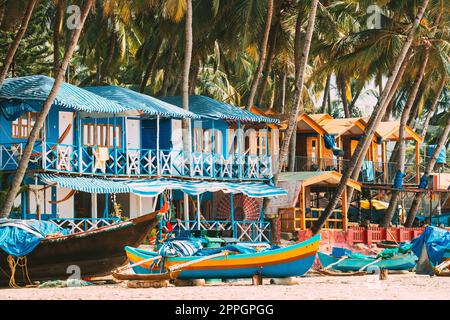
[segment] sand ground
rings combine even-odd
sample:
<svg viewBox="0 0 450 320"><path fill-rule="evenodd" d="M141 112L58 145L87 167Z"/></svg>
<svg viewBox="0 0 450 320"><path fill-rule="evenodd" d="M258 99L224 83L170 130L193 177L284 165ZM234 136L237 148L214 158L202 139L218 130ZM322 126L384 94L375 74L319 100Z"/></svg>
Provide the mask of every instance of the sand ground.
<svg viewBox="0 0 450 320"><path fill-rule="evenodd" d="M271 285L269 279L265 279L263 286L251 286L251 280L229 283L208 283L204 286L190 287L177 287L170 285L166 288L128 288L125 282L81 287L59 288L48 288L0 289L0 299L4 300L19 299L86 300L165 299L187 300L194 299L206 300L211 299L266 299L270 300L299 299L303 300L310 299L314 300L327 299L417 299L446 300L450 298L450 277L439 277L421 276L410 273L408 274L389 274L388 279L380 281L376 275L347 277L325 276L311 274L295 279L299 283L291 285Z"/></svg>

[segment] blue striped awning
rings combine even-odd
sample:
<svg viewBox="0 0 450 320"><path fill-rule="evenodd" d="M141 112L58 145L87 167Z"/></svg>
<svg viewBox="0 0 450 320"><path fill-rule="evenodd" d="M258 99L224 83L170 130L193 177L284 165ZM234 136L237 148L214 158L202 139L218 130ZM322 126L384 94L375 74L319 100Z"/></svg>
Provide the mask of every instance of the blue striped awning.
<svg viewBox="0 0 450 320"><path fill-rule="evenodd" d="M54 83L54 79L43 75L30 76L6 79L0 89L0 102L4 105L10 108L16 106L23 109L23 112L32 111L40 111L42 108L42 104L47 98L51 90ZM91 92L70 84L63 82L54 100L53 105L78 111L105 113L119 113L127 110L128 108L122 106L114 101L106 99ZM13 110L7 110L10 112Z"/></svg>
<svg viewBox="0 0 450 320"><path fill-rule="evenodd" d="M193 113L171 104L147 95L136 92L126 88L114 86L96 86L94 87L85 87L84 89L103 97L114 101L127 108L138 110L142 110L146 115L153 116L160 116L166 118L201 118Z"/></svg>
<svg viewBox="0 0 450 320"><path fill-rule="evenodd" d="M219 119L233 121L238 121L258 123L272 123L279 124L280 120L257 115L245 109L242 109L237 107L205 96L197 95L189 96L189 110L202 117L216 120ZM181 97L177 96L175 97L158 97L162 100L180 107L182 107L182 102Z"/></svg>
<svg viewBox="0 0 450 320"><path fill-rule="evenodd" d="M65 176L46 174L40 174L40 179L47 184L52 184L56 183L59 187L66 188L89 193L130 193L131 191L130 187L123 182L106 179L86 177L75 177Z"/></svg>
<svg viewBox="0 0 450 320"><path fill-rule="evenodd" d="M214 192L221 191L227 193L242 193L250 197L275 197L288 194L284 189L261 182L234 182L212 181L193 181L189 180L169 179L129 180L115 180L86 177L74 177L45 174L40 175L41 180L48 184L56 183L60 187L91 193L133 193L140 196L149 197L157 196L166 190L180 190L190 195L195 196L207 192Z"/></svg>
<svg viewBox="0 0 450 320"><path fill-rule="evenodd" d="M214 192L221 191L227 193L242 193L250 197L273 197L285 195L288 193L283 189L260 182L235 182L213 181L196 181L172 179L153 179L151 180L132 180L127 182L127 185L131 188L133 193L142 196L155 196L161 193L165 190L180 190L190 195L195 196L207 192Z"/></svg>

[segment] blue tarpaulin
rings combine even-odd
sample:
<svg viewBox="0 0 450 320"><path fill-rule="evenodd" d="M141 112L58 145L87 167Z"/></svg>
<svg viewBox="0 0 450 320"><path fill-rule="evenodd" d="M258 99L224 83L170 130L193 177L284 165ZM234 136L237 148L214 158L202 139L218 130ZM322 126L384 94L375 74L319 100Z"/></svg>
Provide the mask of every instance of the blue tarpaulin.
<svg viewBox="0 0 450 320"><path fill-rule="evenodd" d="M394 181L394 188L397 189L402 189L403 187L403 180L406 175L407 174L405 174L399 170L396 173Z"/></svg>
<svg viewBox="0 0 450 320"><path fill-rule="evenodd" d="M445 164L446 162L446 150L445 146L443 146L439 153L436 164ZM435 145L428 145L427 154L431 158L437 146Z"/></svg>
<svg viewBox="0 0 450 320"><path fill-rule="evenodd" d="M425 229L425 230L418 238L413 239L411 248L415 255L420 258L423 246L424 244L427 251L428 257L431 263L435 265L439 264L442 260L447 250L450 250L450 232L444 229L436 227L430 226Z"/></svg>
<svg viewBox="0 0 450 320"><path fill-rule="evenodd" d="M52 223L47 221L30 220L8 219L0 219L0 248L10 255L17 257L25 256L34 250L41 240L45 238L49 234L54 234L58 233L67 235L68 231L59 227Z"/></svg>
<svg viewBox="0 0 450 320"><path fill-rule="evenodd" d="M343 155L343 151L336 146L335 137L332 135L326 134L325 133L323 137L324 139L325 147L332 150L334 155L337 156Z"/></svg>

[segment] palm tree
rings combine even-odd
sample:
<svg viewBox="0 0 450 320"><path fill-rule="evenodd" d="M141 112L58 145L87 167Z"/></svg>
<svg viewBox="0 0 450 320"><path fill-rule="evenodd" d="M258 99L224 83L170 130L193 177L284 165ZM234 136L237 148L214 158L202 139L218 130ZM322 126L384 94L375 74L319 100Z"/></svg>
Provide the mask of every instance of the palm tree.
<svg viewBox="0 0 450 320"><path fill-rule="evenodd" d="M21 40L26 32L29 22L37 0L29 0L19 28L7 54L4 61L2 69L0 73L0 89L7 75Z"/></svg>
<svg viewBox="0 0 450 320"><path fill-rule="evenodd" d="M56 77L58 72L60 58L60 54L59 52L61 32L63 22L64 12L64 0L54 0L55 6L55 13L56 13L54 22L53 27L53 57L54 55L53 62L53 76Z"/></svg>
<svg viewBox="0 0 450 320"><path fill-rule="evenodd" d="M279 159L279 166L275 174L274 182L277 183L279 174L282 170L288 154L289 148L289 144L295 142L291 141L297 126L297 120L302 104L302 96L304 81L306 66L307 66L312 37L314 29L317 9L319 1L317 0L312 0L308 19L308 23L302 50L301 51L301 57L297 56L300 54L300 42L301 10L298 11L296 33L296 39L295 43L296 49L296 61L300 61L296 67L296 71L295 76L296 76L295 87L295 98L292 111L289 117L288 126L283 139Z"/></svg>
<svg viewBox="0 0 450 320"><path fill-rule="evenodd" d="M185 48L184 63L182 77L182 106L184 110L189 110L189 75L191 64L193 42L192 29L192 0L187 0L186 2L187 6L185 18ZM183 119L182 123L183 137L183 147L186 153L190 154L191 150L190 131L190 119Z"/></svg>
<svg viewBox="0 0 450 320"><path fill-rule="evenodd" d="M418 92L421 83L424 76L426 67L427 67L429 55L429 48L427 47L415 80L413 84L401 117L400 121L398 145L398 151L396 169L397 172L403 173L405 169L406 145L405 137L407 121ZM396 189L392 189L389 205L385 213L381 226L386 227L390 224L393 216L396 210L398 197L400 190Z"/></svg>
<svg viewBox="0 0 450 320"><path fill-rule="evenodd" d="M22 182L26 172L34 145L39 135L41 129L58 91L62 83L71 58L76 47L85 22L95 0L86 0L85 4L82 9L79 24L73 32L71 39L64 56L63 60L59 69L58 75L54 82L53 86L46 100L43 105L42 111L38 115L25 147L12 182L11 188L8 193L3 207L0 213L0 217L7 217L9 214L13 206L15 198L20 190L20 186Z"/></svg>
<svg viewBox="0 0 450 320"><path fill-rule="evenodd" d="M434 150L432 157L428 163L423 176L422 175L422 179L426 179L430 174L433 170L440 152L444 145L445 145L450 133L450 117L448 117L445 129L443 131ZM414 221L416 216L417 211L422 199L422 192L417 192L415 195L409 211L405 225L407 227L412 227Z"/></svg>
<svg viewBox="0 0 450 320"><path fill-rule="evenodd" d="M441 80L438 89L434 95L434 98L429 110L422 129L421 136L425 138L426 135L428 130L429 124L430 121L435 111L442 93L445 87L447 79L447 75L446 74L441 77Z"/></svg>
<svg viewBox="0 0 450 320"><path fill-rule="evenodd" d="M360 170L362 162L357 166L359 160L364 158L365 153L366 154L376 129L384 114L392 91L396 90L393 86L402 65L407 55L413 41L417 29L421 21L429 1L430 0L424 0L419 7L413 23L400 53L399 54L390 76L385 86L379 102L375 108L370 119L349 163L344 171L340 182L336 190L324 211L317 221L311 228L314 235L319 232L332 212L335 208L339 199L342 195L349 179L355 169Z"/></svg>
<svg viewBox="0 0 450 320"><path fill-rule="evenodd" d="M265 62L267 53L267 47L272 20L274 3L274 0L268 0L267 13L266 21L265 25L265 29L261 45L258 66L255 72L251 86L249 99L247 108L250 109L254 104L254 100L257 90Z"/></svg>

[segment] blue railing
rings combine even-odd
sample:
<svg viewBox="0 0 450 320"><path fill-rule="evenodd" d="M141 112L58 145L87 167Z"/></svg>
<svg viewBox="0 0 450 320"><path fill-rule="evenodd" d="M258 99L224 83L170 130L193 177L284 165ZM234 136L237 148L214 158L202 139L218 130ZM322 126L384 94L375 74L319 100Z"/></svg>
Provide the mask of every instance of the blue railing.
<svg viewBox="0 0 450 320"><path fill-rule="evenodd" d="M47 142L37 146L32 156L31 162L34 169L41 169L45 171L107 176L148 177L162 176L167 177L179 177L221 179L266 180L272 178L271 157L267 156L233 154L227 155L199 152L186 153L182 150L173 150L135 149L102 148L89 146L80 146L51 143ZM0 145L0 170L14 170L18 164L25 143Z"/></svg>
<svg viewBox="0 0 450 320"><path fill-rule="evenodd" d="M109 218L53 218L49 219L49 221L64 229L68 229L70 233L83 232L93 230L98 228L115 224L122 221L117 217L111 217Z"/></svg>
<svg viewBox="0 0 450 320"><path fill-rule="evenodd" d="M172 223L174 231L177 235L187 236L198 231L209 230L219 232L222 237L227 237L234 238L240 242L270 242L270 233L271 223L267 221L249 220L234 221L218 220L174 220ZM164 226L165 224L162 219L160 222L160 230L167 232Z"/></svg>

